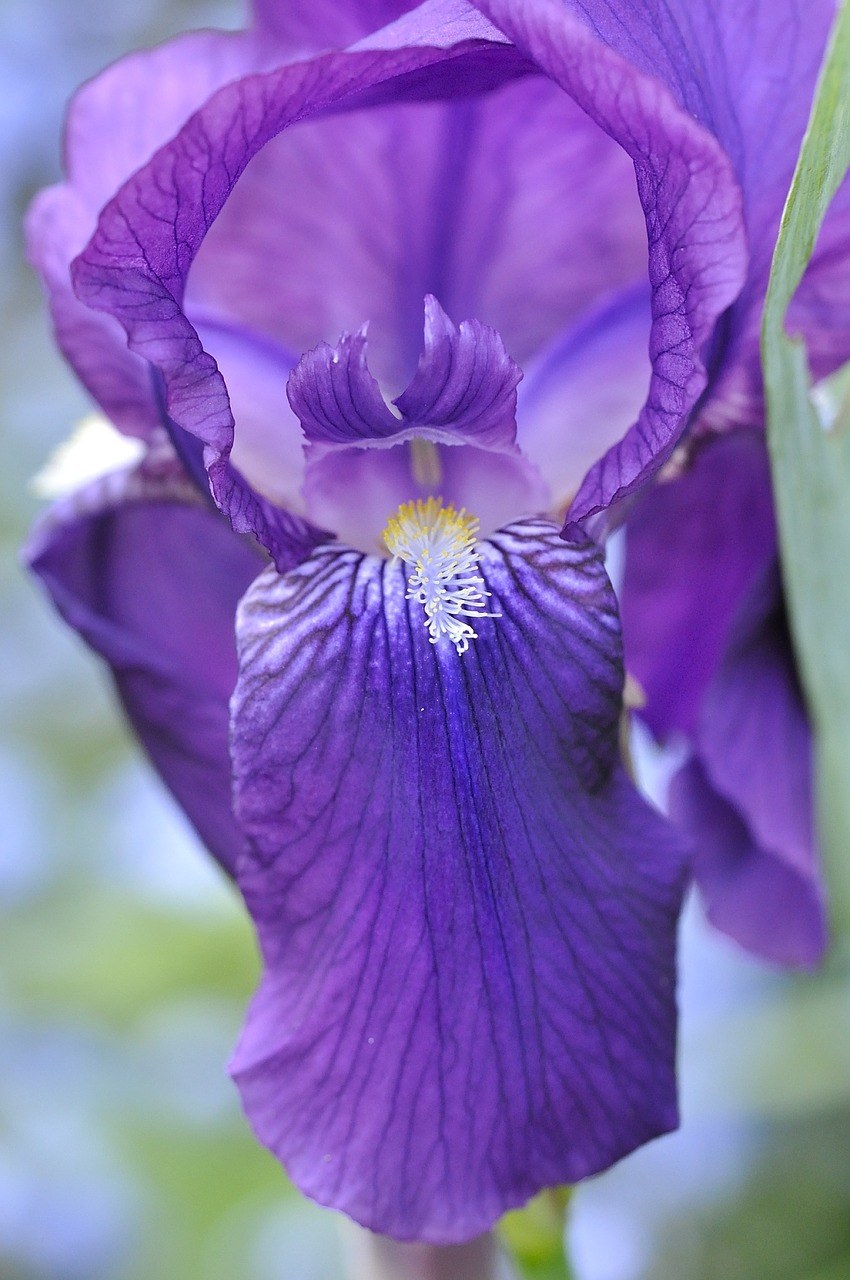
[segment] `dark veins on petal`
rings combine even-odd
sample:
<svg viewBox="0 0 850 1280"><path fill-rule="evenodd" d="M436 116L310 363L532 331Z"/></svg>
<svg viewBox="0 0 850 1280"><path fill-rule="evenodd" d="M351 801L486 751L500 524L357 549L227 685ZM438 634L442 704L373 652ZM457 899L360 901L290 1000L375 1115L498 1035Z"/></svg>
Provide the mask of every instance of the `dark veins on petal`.
<svg viewBox="0 0 850 1280"><path fill-rule="evenodd" d="M261 940L266 970L232 1066L254 1129L308 1194L387 1234L441 1241L471 1237L541 1187L584 1177L676 1123L674 950L684 862L673 830L639 798L616 761L622 668L615 602L598 547L585 540L565 544L548 521L529 521L506 528L483 546L481 568L499 618L478 620L479 637L460 658L451 645L430 645L419 606L407 601L404 566L327 546L287 575L263 574L242 604L238 625L241 673L234 701L233 745L237 811L249 845L237 873Z"/></svg>
<svg viewBox="0 0 850 1280"><path fill-rule="evenodd" d="M344 335L334 349L325 342L303 355L290 377L286 392L311 444L350 445L363 440L390 439L402 432L425 431L434 438L458 439L486 447L512 447L515 443L516 388L523 374L506 352L498 332L474 319L454 325L433 295L425 298L425 346L413 381L394 401L401 417L392 413L367 365L366 326L355 335Z"/></svg>

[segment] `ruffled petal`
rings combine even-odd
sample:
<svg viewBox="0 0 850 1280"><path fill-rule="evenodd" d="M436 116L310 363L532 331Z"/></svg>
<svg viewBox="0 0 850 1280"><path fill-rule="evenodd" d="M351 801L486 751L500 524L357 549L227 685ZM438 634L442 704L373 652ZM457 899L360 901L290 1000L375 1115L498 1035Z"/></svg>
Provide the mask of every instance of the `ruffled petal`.
<svg viewBox="0 0 850 1280"><path fill-rule="evenodd" d="M720 400L714 413L741 413L741 397L758 388L758 324L776 232L812 101L814 86L835 7L832 0L687 0L651 0L637 7L628 0L569 0L558 6L550 0L533 0L518 6L507 0L475 0L478 7L557 77L582 75L576 56L576 30L625 59L631 69L662 83L678 106L717 138L729 158L740 188L750 257L747 278L709 353L713 382L710 392ZM704 270L723 248L723 227L698 214L693 228L688 228L679 206L666 230L675 251L668 261L673 277L686 287L691 251L702 239ZM651 156L647 184L640 176L646 162L636 155L644 203L650 217L650 270L655 285L662 256L653 238L653 211L667 211L667 201L657 202ZM694 288L702 308L705 276L700 272ZM629 105L638 138L644 129ZM818 322L809 311L817 348ZM665 183L679 180L661 170ZM662 112L655 121L666 132ZM699 355L699 322L694 329ZM843 257L850 246L845 237Z"/></svg>
<svg viewBox="0 0 850 1280"><path fill-rule="evenodd" d="M323 343L303 356L291 375L287 390L291 406L299 418L307 438L312 444L349 446L363 443L388 442L394 437L409 438L413 434L446 444L462 443L515 452L516 428L516 388L523 373L508 355L498 333L474 319L453 324L433 295L425 298L425 348L412 382L394 401L399 417L391 412L366 364L366 329L343 337L334 349Z"/></svg>
<svg viewBox="0 0 850 1280"><path fill-rule="evenodd" d="M304 475L304 438L301 426L290 407L286 392L287 382L297 358L271 340L238 327L196 316L196 327L206 350L212 355L225 382L234 424L234 439L230 461L254 491L295 515L305 514L301 492Z"/></svg>
<svg viewBox="0 0 850 1280"><path fill-rule="evenodd" d="M315 445L350 445L365 441L387 440L407 425L391 412L381 393L379 385L368 369L366 327L353 334L344 334L335 348L323 343L303 355L293 371L286 388L291 407L298 417L307 439Z"/></svg>
<svg viewBox="0 0 850 1280"><path fill-rule="evenodd" d="M518 6L510 0L479 0L476 6L550 74L633 158L648 237L650 282L652 287L651 376L648 398L635 425L589 472L570 511L573 519L584 519L630 493L670 455L708 378L702 352L720 315L738 295L745 280L747 258L742 196L731 160L708 129L694 119L692 103L681 101L664 83L667 24L659 19L658 30L632 7L617 3L557 4L549 0L530 0ZM645 44L634 37L647 26ZM651 4L643 8L654 13L663 6Z"/></svg>
<svg viewBox="0 0 850 1280"><path fill-rule="evenodd" d="M425 298L425 348L412 382L394 402L405 421L421 431L447 429L450 436L485 447L509 450L516 446L516 390L523 373L506 351L500 335L492 328L475 319L464 320L455 326L432 295Z"/></svg>
<svg viewBox="0 0 850 1280"><path fill-rule="evenodd" d="M255 547L235 536L217 511L202 505L194 488L170 467L159 473L144 465L136 472L112 473L50 511L35 530L26 554L30 568L42 581L63 617L110 666L126 713L158 772L189 818L208 849L228 872L233 873L243 839L232 814L227 708L237 675L234 623L237 601L264 564Z"/></svg>
<svg viewBox="0 0 850 1280"><path fill-rule="evenodd" d="M474 316L498 330L512 356L521 363L602 292L636 279L646 267L645 233L630 159L557 86L538 76L460 102L407 105L307 122L276 139L250 164L203 246L189 278L186 305L225 311L298 351L353 331L368 317L379 379L395 395L409 381L421 348L421 298L432 292L452 317Z"/></svg>
<svg viewBox="0 0 850 1280"><path fill-rule="evenodd" d="M429 643L420 605L405 598L405 566L329 546L284 577L266 572L245 599L239 617L241 675L234 700L233 745L237 811L248 841L238 878L259 932L266 970L232 1066L251 1124L306 1192L384 1233L440 1242L470 1238L543 1186L584 1178L676 1122L674 944L683 873L683 855L671 828L641 800L616 763L621 673L616 604L595 544L562 542L550 522L517 523L482 545L481 566L496 617L478 620L479 637L461 657L451 645Z"/></svg>
<svg viewBox="0 0 850 1280"><path fill-rule="evenodd" d="M684 472L654 486L628 516L625 578L621 598L627 668L641 686L647 698L640 714L660 740L677 730L691 735L696 729L702 699L723 657L734 621L749 589L764 575L777 553L767 448L762 432L746 430L709 440L698 447Z"/></svg>
<svg viewBox="0 0 850 1280"><path fill-rule="evenodd" d="M446 502L473 510L487 533L523 514L545 511L549 505L549 490L538 470L521 455L516 444L516 387L523 374L506 353L498 333L474 319L455 326L432 296L425 299L425 348L411 384L394 402L398 412L392 413L368 367L365 327L354 335L344 335L335 348L323 343L302 357L287 383L289 399L307 438L304 492L309 517L360 549L381 552L385 520L403 503L426 498L437 490Z"/></svg>
<svg viewBox="0 0 850 1280"><path fill-rule="evenodd" d="M244 78L219 90L157 154L131 178L102 212L96 234L73 268L77 291L82 300L117 317L126 330L130 348L145 357L163 376L167 412L177 426L203 439L213 492L236 529L255 532L283 570L316 541L315 533L291 515L284 517L234 473L229 457L233 442L233 419L224 381L181 306L186 277L199 246L251 157L289 124L359 96L370 101L424 92L421 70L432 69L435 88L428 81L427 92L466 93L519 73L520 62L509 48L472 41L453 46L451 24L441 34L448 43L446 50L425 47L335 55Z"/></svg>

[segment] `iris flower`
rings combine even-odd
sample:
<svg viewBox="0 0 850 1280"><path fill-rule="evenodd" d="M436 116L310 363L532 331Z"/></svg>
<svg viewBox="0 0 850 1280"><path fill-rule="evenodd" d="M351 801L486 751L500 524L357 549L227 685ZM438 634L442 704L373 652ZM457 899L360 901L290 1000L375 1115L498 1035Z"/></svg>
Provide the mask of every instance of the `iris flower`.
<svg viewBox="0 0 850 1280"><path fill-rule="evenodd" d="M117 64L78 93L68 119L65 183L38 198L28 220L31 255L47 287L59 344L110 422L137 441L137 459L63 498L35 532L30 559L64 616L111 665L124 706L152 759L215 856L236 877L257 929L265 969L231 1067L252 1126L306 1192L384 1234L442 1242L469 1238L543 1186L582 1179L675 1124L675 931L687 861L680 835L638 795L619 758L623 671L618 611L600 545L706 404L729 421L830 16L830 4L578 1L287 4L258 0L249 33L197 33Z"/></svg>

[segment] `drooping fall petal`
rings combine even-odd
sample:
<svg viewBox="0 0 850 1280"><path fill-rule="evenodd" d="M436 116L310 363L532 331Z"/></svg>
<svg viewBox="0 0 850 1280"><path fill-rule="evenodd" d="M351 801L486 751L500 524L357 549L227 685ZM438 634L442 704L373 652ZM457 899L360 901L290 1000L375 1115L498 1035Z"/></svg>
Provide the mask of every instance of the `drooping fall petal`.
<svg viewBox="0 0 850 1280"><path fill-rule="evenodd" d="M248 841L238 878L260 936L266 971L232 1066L249 1119L304 1191L377 1230L400 1237L446 1241L471 1237L541 1187L585 1177L676 1122L674 944L684 860L671 830L639 797L616 762L621 672L616 604L594 543L564 543L547 521L513 525L483 545L480 565L496 617L483 619L466 654L429 640L420 607L407 599L404 566L329 545L285 576L267 572L245 598L239 620L241 674L234 701L233 741L237 812Z"/></svg>

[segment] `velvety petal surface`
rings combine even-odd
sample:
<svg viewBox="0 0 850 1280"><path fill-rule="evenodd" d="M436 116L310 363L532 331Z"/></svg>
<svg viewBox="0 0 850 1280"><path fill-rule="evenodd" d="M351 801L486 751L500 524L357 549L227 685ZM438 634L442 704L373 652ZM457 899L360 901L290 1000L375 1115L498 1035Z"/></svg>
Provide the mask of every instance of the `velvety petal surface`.
<svg viewBox="0 0 850 1280"><path fill-rule="evenodd" d="M763 432L745 429L699 444L684 471L655 485L628 516L625 578L621 598L627 669L637 679L647 698L640 714L660 740L677 730L691 734L696 730L701 701L724 655L733 623L749 589L755 586L775 559L776 543L768 459Z"/></svg>
<svg viewBox="0 0 850 1280"><path fill-rule="evenodd" d="M61 615L110 666L126 713L156 768L209 849L225 869L233 874L242 839L232 813L227 708L237 675L234 623L237 602L265 562L255 547L236 537L216 510L202 505L195 489L170 466L158 471L148 463L136 472L113 473L49 511L37 527L27 550L28 565L40 577Z"/></svg>
<svg viewBox="0 0 850 1280"><path fill-rule="evenodd" d="M251 1124L306 1192L386 1234L442 1242L472 1237L542 1186L581 1179L676 1123L674 944L683 873L682 853L671 828L640 799L618 764L617 732L622 677L616 604L595 544L560 540L551 522L514 524L483 544L481 567L497 617L478 620L479 637L461 657L450 644L429 644L422 607L405 599L405 566L328 546L286 575L263 574L239 611L240 678L232 709L236 808L248 841L238 878L258 930L266 968L232 1066Z"/></svg>
<svg viewBox="0 0 850 1280"><path fill-rule="evenodd" d="M813 868L801 869L757 841L736 806L729 804L710 783L698 758L693 758L672 781L670 797L671 816L689 833L695 848L693 871L710 922L749 951L783 967L811 968L821 960L828 941L823 888Z"/></svg>

